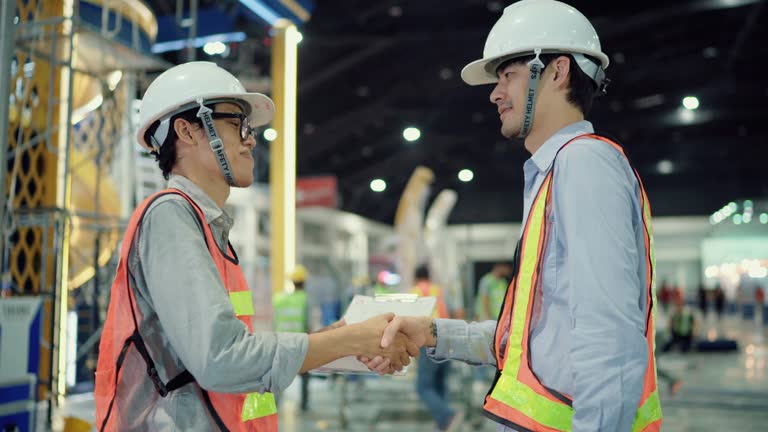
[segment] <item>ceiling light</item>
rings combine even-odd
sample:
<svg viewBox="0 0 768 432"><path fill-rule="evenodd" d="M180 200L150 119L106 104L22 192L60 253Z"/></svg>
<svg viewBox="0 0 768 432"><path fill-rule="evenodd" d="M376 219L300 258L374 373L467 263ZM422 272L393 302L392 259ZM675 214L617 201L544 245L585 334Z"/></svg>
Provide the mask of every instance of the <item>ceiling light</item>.
<svg viewBox="0 0 768 432"><path fill-rule="evenodd" d="M668 160L663 160L659 162L658 161L657 168L658 172L664 175L671 174L674 170L674 163Z"/></svg>
<svg viewBox="0 0 768 432"><path fill-rule="evenodd" d="M708 278L714 278L718 277L719 273L719 268L716 266L708 266L705 271L705 276Z"/></svg>
<svg viewBox="0 0 768 432"><path fill-rule="evenodd" d="M268 141L274 141L277 137L277 132L275 129L271 128L267 128L263 133L264 138Z"/></svg>
<svg viewBox="0 0 768 432"><path fill-rule="evenodd" d="M763 213L759 215L759 220L761 224L768 224L768 213Z"/></svg>
<svg viewBox="0 0 768 432"><path fill-rule="evenodd" d="M377 192L383 192L386 188L387 186L385 181L381 179L375 179L370 182L370 187L372 191Z"/></svg>
<svg viewBox="0 0 768 432"><path fill-rule="evenodd" d="M733 216L733 223L736 225L740 225L742 222L742 216L741 214L737 214Z"/></svg>
<svg viewBox="0 0 768 432"><path fill-rule="evenodd" d="M718 49L715 47L708 47L704 49L702 53L704 57L710 59L714 58L718 56Z"/></svg>
<svg viewBox="0 0 768 432"><path fill-rule="evenodd" d="M211 56L226 53L227 47L223 42L219 41L215 41L213 42L208 42L203 46L203 50L206 54Z"/></svg>
<svg viewBox="0 0 768 432"><path fill-rule="evenodd" d="M751 278L764 278L768 277L768 268L764 267L758 267L750 269L748 273Z"/></svg>
<svg viewBox="0 0 768 432"><path fill-rule="evenodd" d="M246 39L246 34L243 32L233 32L231 33L226 33L216 34L194 38L191 43L196 47L204 47L207 42L220 42L224 43L241 42ZM189 39L179 39L164 42L156 43L152 46L151 51L156 54L185 49L189 44Z"/></svg>
<svg viewBox="0 0 768 432"><path fill-rule="evenodd" d="M404 128L403 135L404 139L405 139L410 142L411 142L415 141L419 139L421 134L419 129L414 127L409 127L405 129Z"/></svg>
<svg viewBox="0 0 768 432"><path fill-rule="evenodd" d="M458 176L459 180L463 182L467 182L471 181L474 177L474 172L468 169L462 169L458 174Z"/></svg>
<svg viewBox="0 0 768 432"><path fill-rule="evenodd" d="M697 109L700 105L698 98L694 96L688 96L684 98L682 103L684 108L688 109L689 110L693 110Z"/></svg>

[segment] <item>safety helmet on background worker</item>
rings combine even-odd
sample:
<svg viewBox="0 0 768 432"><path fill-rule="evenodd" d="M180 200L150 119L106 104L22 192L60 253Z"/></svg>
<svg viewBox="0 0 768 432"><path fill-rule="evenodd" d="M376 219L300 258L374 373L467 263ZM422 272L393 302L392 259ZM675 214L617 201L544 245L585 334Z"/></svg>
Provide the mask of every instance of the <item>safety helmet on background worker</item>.
<svg viewBox="0 0 768 432"><path fill-rule="evenodd" d="M304 283L308 276L308 271L303 265L299 264L294 269L289 275L289 280L294 283Z"/></svg>

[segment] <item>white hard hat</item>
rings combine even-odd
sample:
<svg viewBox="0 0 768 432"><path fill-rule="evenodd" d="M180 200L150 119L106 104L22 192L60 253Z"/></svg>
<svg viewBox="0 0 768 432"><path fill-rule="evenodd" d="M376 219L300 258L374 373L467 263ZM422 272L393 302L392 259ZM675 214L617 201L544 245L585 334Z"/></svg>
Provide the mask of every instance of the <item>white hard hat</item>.
<svg viewBox="0 0 768 432"><path fill-rule="evenodd" d="M543 53L572 53L582 70L600 86L604 73L601 71L609 66L609 58L602 52L598 35L586 17L574 8L564 3L553 0L521 0L505 8L502 15L491 30L486 40L482 59L474 61L463 68L461 76L466 83L472 85L497 83L496 68L503 60L521 56L532 55L537 48ZM602 69L585 57L577 54L587 55L600 60Z"/></svg>
<svg viewBox="0 0 768 432"><path fill-rule="evenodd" d="M211 62L188 62L174 67L164 72L153 81L147 89L141 102L139 113L140 118L137 139L141 145L151 151L157 150L155 146L145 141L145 132L158 120L165 122L163 136L159 144L163 142L167 134L169 118L176 113L199 106L198 100L208 101L224 101L228 100L239 101L244 111L248 115L251 126L256 127L265 125L273 119L274 105L270 98L260 93L249 93L235 76Z"/></svg>

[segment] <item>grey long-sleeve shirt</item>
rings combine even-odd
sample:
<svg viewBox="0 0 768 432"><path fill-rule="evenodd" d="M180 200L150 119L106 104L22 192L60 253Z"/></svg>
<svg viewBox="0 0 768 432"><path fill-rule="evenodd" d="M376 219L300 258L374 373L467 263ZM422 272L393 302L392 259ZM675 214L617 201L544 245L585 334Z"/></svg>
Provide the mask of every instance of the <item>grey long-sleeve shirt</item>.
<svg viewBox="0 0 768 432"><path fill-rule="evenodd" d="M122 378L118 386L119 430L183 431L205 431L216 430L202 399L200 387L211 391L240 393L284 390L293 380L303 363L308 347L307 334L261 332L249 333L245 325L236 318L228 295L205 243L203 232L193 207L179 195L168 195L158 199L150 206L136 235L129 258L129 277L141 315L140 332L157 367L160 376L165 383L187 368L198 382L183 387L163 398L158 395L147 376L145 364L135 350L129 350L123 368ZM220 249L226 251L233 220L190 180L180 176L172 176L168 185L187 194L200 207Z"/></svg>

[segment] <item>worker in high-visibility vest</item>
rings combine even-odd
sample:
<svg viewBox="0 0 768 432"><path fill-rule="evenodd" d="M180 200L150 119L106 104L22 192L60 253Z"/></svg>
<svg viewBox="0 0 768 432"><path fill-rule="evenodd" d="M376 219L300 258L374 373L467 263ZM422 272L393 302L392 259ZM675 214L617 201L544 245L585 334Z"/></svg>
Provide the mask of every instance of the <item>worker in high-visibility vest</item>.
<svg viewBox="0 0 768 432"><path fill-rule="evenodd" d="M606 90L605 71L610 58L601 50L599 37L587 18L573 7L554 0L521 0L508 5L488 36L482 58L465 66L460 76L470 85L494 84L489 97L499 115L503 137L522 140L531 157L524 165L524 211L512 278L498 320L475 323L428 317L398 317L386 328L381 345L388 346L389 338L403 331L418 343L429 347L430 357L493 365L498 373L483 403L484 414L501 425L502 431L660 431L662 418L655 368L655 267L650 205L641 180L620 145L594 133L592 124L586 120L595 97ZM384 361L363 359L374 371Z"/></svg>
<svg viewBox="0 0 768 432"><path fill-rule="evenodd" d="M274 318L274 330L278 332L309 333L309 311L305 289L305 285L308 275L306 268L302 265L297 265L289 277L294 287L294 291L289 293L281 293L275 294L273 298ZM301 399L300 406L302 411L308 411L309 395L309 382L310 374L305 372L300 375L301 379Z"/></svg>
<svg viewBox="0 0 768 432"><path fill-rule="evenodd" d="M498 317L506 292L509 283L508 278L512 271L511 265L504 263L496 263L490 272L484 275L479 281L475 305L475 320L480 321L495 319Z"/></svg>
<svg viewBox="0 0 768 432"><path fill-rule="evenodd" d="M459 424L463 418L463 411L452 408L449 404L447 382L450 371L450 362L435 362L424 353L423 348L418 362L416 386L417 393L430 412L439 430L445 430L454 425ZM414 277L415 286L410 292L421 297L434 297L436 302L433 318L447 319L452 316L442 288L432 282L429 269L426 265L417 267Z"/></svg>
<svg viewBox="0 0 768 432"><path fill-rule="evenodd" d="M225 202L232 187L248 187L253 183L255 128L270 123L274 112L273 102L263 94L247 92L237 78L212 62L191 62L173 67L158 76L146 90L139 111L138 143L155 156L169 187L143 201L130 218L123 240L104 327L101 336L94 388L96 424L99 431L197 431L278 432L277 409L272 392L284 390L297 375L348 355L370 355L390 358L390 372L409 363L409 351L416 356L419 350L401 334L397 349L380 348L380 336L393 314L382 315L358 324L335 326L327 331L312 334L253 331L254 301L228 236L234 220L225 212Z"/></svg>

